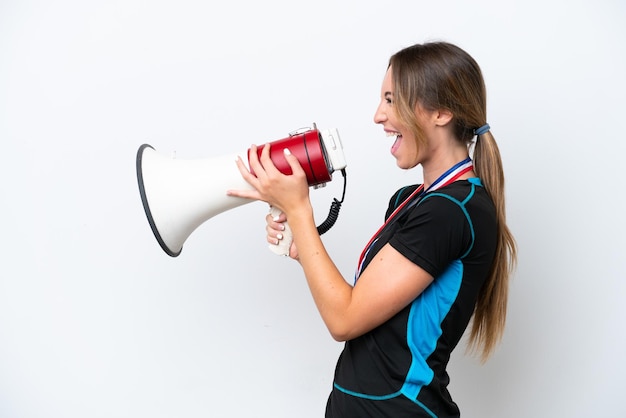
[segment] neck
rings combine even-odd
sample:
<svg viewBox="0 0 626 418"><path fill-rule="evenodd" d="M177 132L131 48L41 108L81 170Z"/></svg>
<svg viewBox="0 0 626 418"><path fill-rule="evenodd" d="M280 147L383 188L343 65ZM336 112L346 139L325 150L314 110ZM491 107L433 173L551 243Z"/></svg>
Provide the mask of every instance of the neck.
<svg viewBox="0 0 626 418"><path fill-rule="evenodd" d="M439 158L435 158L422 162L424 186L426 190L442 175L449 169L458 163L466 159L469 155L466 148L455 152L451 152ZM472 169L458 178L459 181L465 179L476 176Z"/></svg>

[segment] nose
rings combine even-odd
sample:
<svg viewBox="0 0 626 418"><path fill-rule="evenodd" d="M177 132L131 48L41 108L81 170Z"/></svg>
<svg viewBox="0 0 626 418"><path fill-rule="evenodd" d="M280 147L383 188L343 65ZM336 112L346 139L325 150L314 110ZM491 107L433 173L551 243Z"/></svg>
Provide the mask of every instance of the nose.
<svg viewBox="0 0 626 418"><path fill-rule="evenodd" d="M386 113L381 109L382 105L382 103L381 103L376 110L373 118L375 123L378 124L385 122L387 118Z"/></svg>

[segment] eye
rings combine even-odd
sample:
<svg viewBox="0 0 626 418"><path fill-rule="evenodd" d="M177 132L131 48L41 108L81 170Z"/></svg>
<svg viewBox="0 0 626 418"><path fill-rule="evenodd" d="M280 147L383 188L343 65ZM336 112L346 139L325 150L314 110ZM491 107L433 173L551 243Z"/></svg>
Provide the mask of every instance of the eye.
<svg viewBox="0 0 626 418"><path fill-rule="evenodd" d="M389 105L392 105L393 103L393 95L389 92L387 92L384 96L385 103Z"/></svg>

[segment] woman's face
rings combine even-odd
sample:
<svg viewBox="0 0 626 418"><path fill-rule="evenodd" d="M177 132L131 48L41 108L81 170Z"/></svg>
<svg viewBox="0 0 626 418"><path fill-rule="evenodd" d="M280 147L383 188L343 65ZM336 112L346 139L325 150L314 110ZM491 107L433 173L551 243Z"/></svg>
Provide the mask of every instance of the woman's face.
<svg viewBox="0 0 626 418"><path fill-rule="evenodd" d="M417 142L414 136L400 121L397 116L395 105L394 92L391 68L390 66L386 73L381 87L380 102L374 116L374 122L382 125L387 136L395 139L390 151L392 155L396 158L397 164L400 168L407 169L415 167L419 162Z"/></svg>

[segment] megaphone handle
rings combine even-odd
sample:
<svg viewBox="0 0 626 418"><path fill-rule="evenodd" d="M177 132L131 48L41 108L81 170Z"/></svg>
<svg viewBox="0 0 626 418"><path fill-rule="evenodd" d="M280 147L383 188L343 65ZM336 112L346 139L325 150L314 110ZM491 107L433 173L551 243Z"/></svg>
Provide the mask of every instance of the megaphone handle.
<svg viewBox="0 0 626 418"><path fill-rule="evenodd" d="M283 237L277 244L269 244L269 249L273 252L278 255L288 256L291 245L293 241L293 235L289 226L287 222L282 223L286 227L282 233ZM272 217L276 217L280 215L281 211L274 207L270 207L270 213Z"/></svg>

